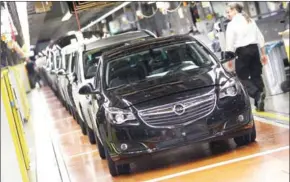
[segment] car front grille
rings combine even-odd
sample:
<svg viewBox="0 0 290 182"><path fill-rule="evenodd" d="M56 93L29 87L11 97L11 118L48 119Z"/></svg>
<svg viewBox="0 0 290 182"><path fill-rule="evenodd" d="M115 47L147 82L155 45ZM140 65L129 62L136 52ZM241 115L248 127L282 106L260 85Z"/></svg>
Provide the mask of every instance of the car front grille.
<svg viewBox="0 0 290 182"><path fill-rule="evenodd" d="M211 94L208 94L188 99L177 102L164 105L144 110L139 111L139 115L142 120L149 125L157 127L180 125L190 123L198 120L205 117L211 113L214 108L216 100L215 94L212 91ZM176 106L180 106L184 108L184 110L176 110Z"/></svg>

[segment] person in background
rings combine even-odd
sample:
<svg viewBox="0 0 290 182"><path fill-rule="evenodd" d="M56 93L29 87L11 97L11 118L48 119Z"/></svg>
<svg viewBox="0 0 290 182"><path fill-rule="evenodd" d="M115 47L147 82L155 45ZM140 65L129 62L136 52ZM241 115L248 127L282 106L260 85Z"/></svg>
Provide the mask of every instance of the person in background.
<svg viewBox="0 0 290 182"><path fill-rule="evenodd" d="M232 20L228 24L226 32L226 51L235 52L237 56L235 64L235 70L238 77L246 88L249 94L255 101L256 111L264 111L264 103L265 97L264 86L262 78L262 64L260 63L266 64L267 58L264 47L265 42L262 34L254 20L251 19L243 10L243 6L238 3L230 3L227 8L227 14L229 19Z"/></svg>
<svg viewBox="0 0 290 182"><path fill-rule="evenodd" d="M30 85L31 89L34 89L36 84L37 82L41 88L40 78L39 80L38 74L36 68L35 62L30 59L29 58L26 64L26 67L28 75Z"/></svg>
<svg viewBox="0 0 290 182"><path fill-rule="evenodd" d="M47 84L45 78L44 68L42 67L44 67L46 63L46 59L45 56L39 53L39 57L38 55L36 58L35 64L36 62L36 67L38 74L39 78L42 82L43 86L45 86Z"/></svg>
<svg viewBox="0 0 290 182"><path fill-rule="evenodd" d="M34 89L35 87L35 76L36 72L34 68L35 68L35 66L34 62L30 59L28 59L26 63L26 68L28 75L30 85L31 89Z"/></svg>

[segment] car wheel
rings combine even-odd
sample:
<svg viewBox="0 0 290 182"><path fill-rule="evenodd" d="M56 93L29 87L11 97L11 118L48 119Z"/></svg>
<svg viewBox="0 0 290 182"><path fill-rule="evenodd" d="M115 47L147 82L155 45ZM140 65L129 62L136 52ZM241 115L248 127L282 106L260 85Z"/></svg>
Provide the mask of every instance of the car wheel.
<svg viewBox="0 0 290 182"><path fill-rule="evenodd" d="M75 112L71 106L69 106L69 111L70 109L71 115L72 115L74 120L78 123L78 120Z"/></svg>
<svg viewBox="0 0 290 182"><path fill-rule="evenodd" d="M105 150L98 137L96 135L96 139L95 139L97 144L99 155L101 158L102 159L106 159L106 157Z"/></svg>
<svg viewBox="0 0 290 182"><path fill-rule="evenodd" d="M284 92L289 92L290 91L290 87L289 80L285 80L287 81L282 82L281 86L281 90Z"/></svg>
<svg viewBox="0 0 290 182"><path fill-rule="evenodd" d="M240 146L246 145L250 143L255 141L256 139L256 135L255 122L252 129L252 132L248 134L241 136L235 137L234 140L237 145Z"/></svg>
<svg viewBox="0 0 290 182"><path fill-rule="evenodd" d="M86 124L87 133L89 140L91 144L96 144L95 135L93 130L87 125Z"/></svg>
<svg viewBox="0 0 290 182"><path fill-rule="evenodd" d="M81 128L81 130L83 134L83 135L87 135L87 132L86 127L84 121L80 120L79 119L79 124Z"/></svg>
<svg viewBox="0 0 290 182"><path fill-rule="evenodd" d="M69 113L69 114L73 115L72 114L71 110L68 104L66 104L66 109Z"/></svg>
<svg viewBox="0 0 290 182"><path fill-rule="evenodd" d="M106 156L107 160L110 173L113 176L117 176L123 174L129 174L130 172L130 164L128 164L116 165L114 161L111 158L107 151L106 152Z"/></svg>

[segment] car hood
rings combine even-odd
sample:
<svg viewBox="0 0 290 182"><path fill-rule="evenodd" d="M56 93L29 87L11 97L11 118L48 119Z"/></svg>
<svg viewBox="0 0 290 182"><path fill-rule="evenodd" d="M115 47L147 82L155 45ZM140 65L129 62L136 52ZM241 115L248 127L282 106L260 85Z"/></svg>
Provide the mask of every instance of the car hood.
<svg viewBox="0 0 290 182"><path fill-rule="evenodd" d="M123 86L124 87L108 90L106 95L112 107L125 108L131 106L142 108L147 107L155 106L157 101L159 106L160 105L176 101L185 99L194 95L200 95L208 92L218 85L227 80L229 76L224 72L222 68L218 67L212 67L208 68L201 68L188 71L185 71L181 73L175 74L140 82L135 84Z"/></svg>

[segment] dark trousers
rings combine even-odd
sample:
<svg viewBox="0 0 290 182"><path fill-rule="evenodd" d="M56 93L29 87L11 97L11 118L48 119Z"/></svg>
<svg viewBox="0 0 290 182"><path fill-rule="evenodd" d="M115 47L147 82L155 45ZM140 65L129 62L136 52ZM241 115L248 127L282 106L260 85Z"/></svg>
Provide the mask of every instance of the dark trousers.
<svg viewBox="0 0 290 182"><path fill-rule="evenodd" d="M235 64L236 69L236 73L238 77L246 88L250 96L256 100L256 99L260 93L264 91L264 84L261 76L262 74L262 63L261 65L259 50L258 45L254 44L248 46L237 48L236 53L238 57Z"/></svg>
<svg viewBox="0 0 290 182"><path fill-rule="evenodd" d="M41 86L39 74L38 76L38 73L34 72L36 73L28 74L28 76L31 89L34 89L36 85L36 83L40 84L38 85Z"/></svg>

